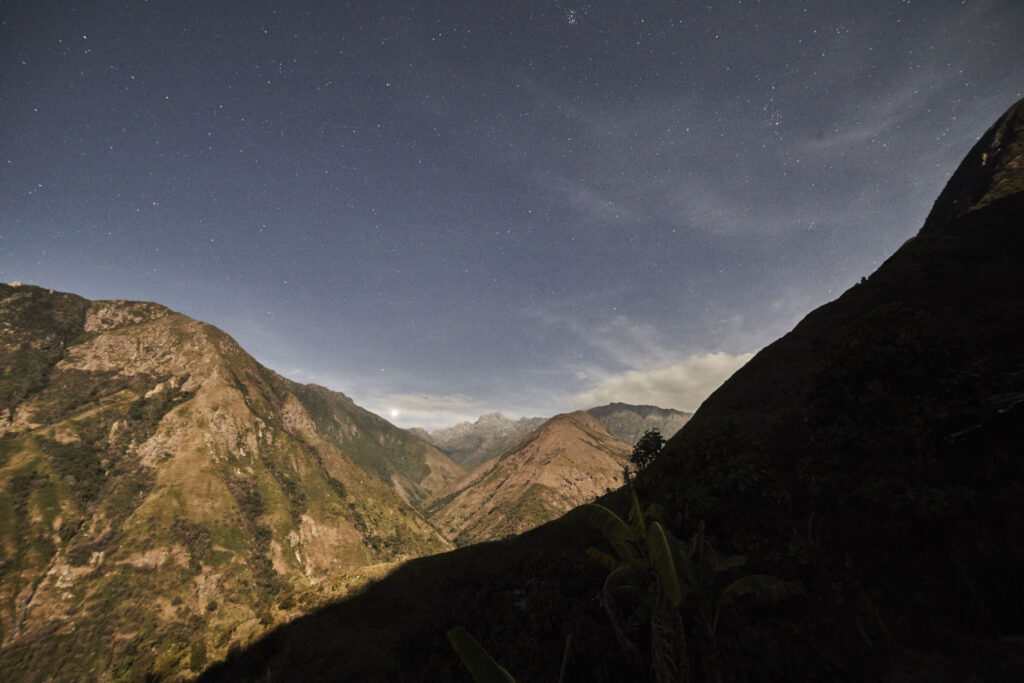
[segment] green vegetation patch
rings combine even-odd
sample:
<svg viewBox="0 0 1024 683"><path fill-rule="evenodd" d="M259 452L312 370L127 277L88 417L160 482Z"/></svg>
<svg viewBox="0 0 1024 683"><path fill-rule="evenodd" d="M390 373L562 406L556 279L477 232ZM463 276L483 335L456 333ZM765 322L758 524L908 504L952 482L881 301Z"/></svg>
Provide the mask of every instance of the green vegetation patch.
<svg viewBox="0 0 1024 683"><path fill-rule="evenodd" d="M343 499L347 497L348 493L344 483L337 479L329 475L326 475L326 481L331 490L339 497Z"/></svg>
<svg viewBox="0 0 1024 683"><path fill-rule="evenodd" d="M225 550L211 549L205 556L206 563L215 568L220 568L231 562L235 555L234 553Z"/></svg>
<svg viewBox="0 0 1024 683"><path fill-rule="evenodd" d="M0 376L0 410L13 407L43 388L53 367L63 356L71 341L80 334L83 328L88 301L74 295L52 294L40 288L28 286L14 287L0 283L0 317L16 332L0 344L0 364L5 370Z"/></svg>
<svg viewBox="0 0 1024 683"><path fill-rule="evenodd" d="M176 539L186 547L189 555L189 565L192 570L197 573L201 571L203 561L207 559L211 551L211 533L206 527L186 519L179 518L174 521L172 529Z"/></svg>
<svg viewBox="0 0 1024 683"><path fill-rule="evenodd" d="M274 459L266 457L263 461L269 473L287 500L289 514L293 523L297 525L301 522L301 516L308 508L305 488L301 480L288 463L286 458L279 457Z"/></svg>
<svg viewBox="0 0 1024 683"><path fill-rule="evenodd" d="M373 550L379 561L387 562L404 555L421 555L432 550L424 540L410 529L407 518L392 510L361 500L349 499L344 516L356 529L362 537L364 545Z"/></svg>
<svg viewBox="0 0 1024 683"><path fill-rule="evenodd" d="M244 526L240 526L235 524L216 524L211 531L212 545L225 548L240 556L245 556L248 550L249 540Z"/></svg>
<svg viewBox="0 0 1024 683"><path fill-rule="evenodd" d="M143 394L128 406L127 415L134 423L134 429L142 431L146 438L154 432L159 421L171 410L177 406L191 399L195 393L191 391L183 391L170 386L169 381L173 378L169 375L157 379L149 378L148 383L149 388L158 383L164 383L163 389L147 397ZM177 381L178 387L184 386L190 378L186 375Z"/></svg>
<svg viewBox="0 0 1024 683"><path fill-rule="evenodd" d="M123 390L145 391L145 379L139 376L122 376L116 371L85 371L76 369L64 368L51 374L45 389L34 399L32 421L43 424L53 424L73 416L81 411L95 408L102 398L115 395Z"/></svg>
<svg viewBox="0 0 1024 683"><path fill-rule="evenodd" d="M30 548L36 545L33 540L38 534L33 531L33 525L30 519L31 512L30 503L35 491L50 484L48 477L35 468L18 470L10 479L7 484L7 490L14 519L13 533L18 569L22 570L30 568L33 564L29 554Z"/></svg>
<svg viewBox="0 0 1024 683"><path fill-rule="evenodd" d="M6 434L0 438L0 468L5 467L9 462L12 456L21 449L21 444L12 434Z"/></svg>
<svg viewBox="0 0 1024 683"><path fill-rule="evenodd" d="M140 467L124 474L118 473L116 484L104 498L102 502L102 508L113 526L120 527L138 508L146 499L155 484L155 474L151 469Z"/></svg>
<svg viewBox="0 0 1024 683"><path fill-rule="evenodd" d="M39 448L44 453L58 475L67 481L72 492L80 504L85 505L96 499L106 481L107 473L100 461L105 449L95 442L85 442L63 443L37 436Z"/></svg>
<svg viewBox="0 0 1024 683"><path fill-rule="evenodd" d="M270 543L272 532L262 519L266 509L263 498L256 483L246 478L234 477L227 481L228 488L237 503L242 514L242 522L249 539L249 567L255 580L257 589L263 601L272 600L277 593L287 586L284 581L277 573L269 557Z"/></svg>

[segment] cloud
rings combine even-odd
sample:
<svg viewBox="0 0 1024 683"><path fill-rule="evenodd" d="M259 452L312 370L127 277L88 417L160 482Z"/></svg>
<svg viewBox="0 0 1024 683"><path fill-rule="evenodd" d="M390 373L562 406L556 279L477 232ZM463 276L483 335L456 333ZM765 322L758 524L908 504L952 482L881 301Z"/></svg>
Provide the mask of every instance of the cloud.
<svg viewBox="0 0 1024 683"><path fill-rule="evenodd" d="M374 396L368 399L363 407L401 427L422 427L429 430L450 426L464 421L474 421L482 414L490 412L486 404L468 396L459 394L450 395L395 393Z"/></svg>
<svg viewBox="0 0 1024 683"><path fill-rule="evenodd" d="M574 396L572 400L575 407L586 408L618 401L635 404L648 404L689 411L694 410L731 375L753 357L753 353L734 355L722 352L690 356L681 362L664 367L642 370L631 370L606 377L591 388Z"/></svg>

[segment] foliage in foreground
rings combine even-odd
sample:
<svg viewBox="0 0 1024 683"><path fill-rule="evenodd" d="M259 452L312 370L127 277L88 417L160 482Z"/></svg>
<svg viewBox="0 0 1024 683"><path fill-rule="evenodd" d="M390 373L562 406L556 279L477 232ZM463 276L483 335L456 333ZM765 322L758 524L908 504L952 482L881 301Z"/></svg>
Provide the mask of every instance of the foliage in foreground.
<svg viewBox="0 0 1024 683"><path fill-rule="evenodd" d="M507 670L496 662L482 645L477 642L463 627L459 626L448 631L447 635L449 642L476 683L515 683L515 680ZM558 683L564 683L571 645L571 633L566 639L559 676Z"/></svg>
<svg viewBox="0 0 1024 683"><path fill-rule="evenodd" d="M635 490L629 485L631 505L627 522L602 504L588 504L574 510L572 517L600 531L613 550L613 555L591 546L587 553L609 571L600 594L600 601L613 627L619 646L638 670L649 670L657 683L672 683L692 680L721 681L723 677L720 633L724 625L743 621L740 598L747 596L765 601L777 601L802 592L798 582L789 582L764 574L749 574L733 579L730 574L747 563L744 556L719 554L704 534L704 524L700 523L688 542L681 542L658 521L665 511L658 505L651 505L643 512Z"/></svg>

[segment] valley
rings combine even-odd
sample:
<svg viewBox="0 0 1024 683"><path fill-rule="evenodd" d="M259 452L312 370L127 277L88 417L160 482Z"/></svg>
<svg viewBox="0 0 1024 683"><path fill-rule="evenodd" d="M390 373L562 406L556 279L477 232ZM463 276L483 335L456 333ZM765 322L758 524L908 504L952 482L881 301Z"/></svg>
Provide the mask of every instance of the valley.
<svg viewBox="0 0 1024 683"><path fill-rule="evenodd" d="M422 439L359 407L343 393L291 381L258 364L224 332L153 303L88 300L27 285L0 285L0 361L5 369L0 391L0 615L5 669L30 677L42 652L59 652L58 676L131 678L145 671L167 676L193 671L246 645L268 628L357 590L409 559L450 550L454 545L515 536L619 486L630 448L586 412L515 423L496 415ZM443 444L460 463L427 441Z"/></svg>

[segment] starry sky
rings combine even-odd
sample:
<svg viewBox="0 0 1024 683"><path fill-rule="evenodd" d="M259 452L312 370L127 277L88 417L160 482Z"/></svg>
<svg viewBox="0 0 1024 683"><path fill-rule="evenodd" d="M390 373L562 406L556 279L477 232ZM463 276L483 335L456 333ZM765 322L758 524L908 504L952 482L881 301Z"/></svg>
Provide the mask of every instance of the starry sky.
<svg viewBox="0 0 1024 683"><path fill-rule="evenodd" d="M1018 0L606 2L464 0L399 2L169 0L82 2L3 0L0 4L0 281L22 281L98 299L153 300L224 329L265 365L295 380L324 384L402 426L440 427L498 409L511 417L551 414L617 400L690 410L754 352L875 268L919 228L936 195L973 142L1024 90L1024 4Z"/></svg>

